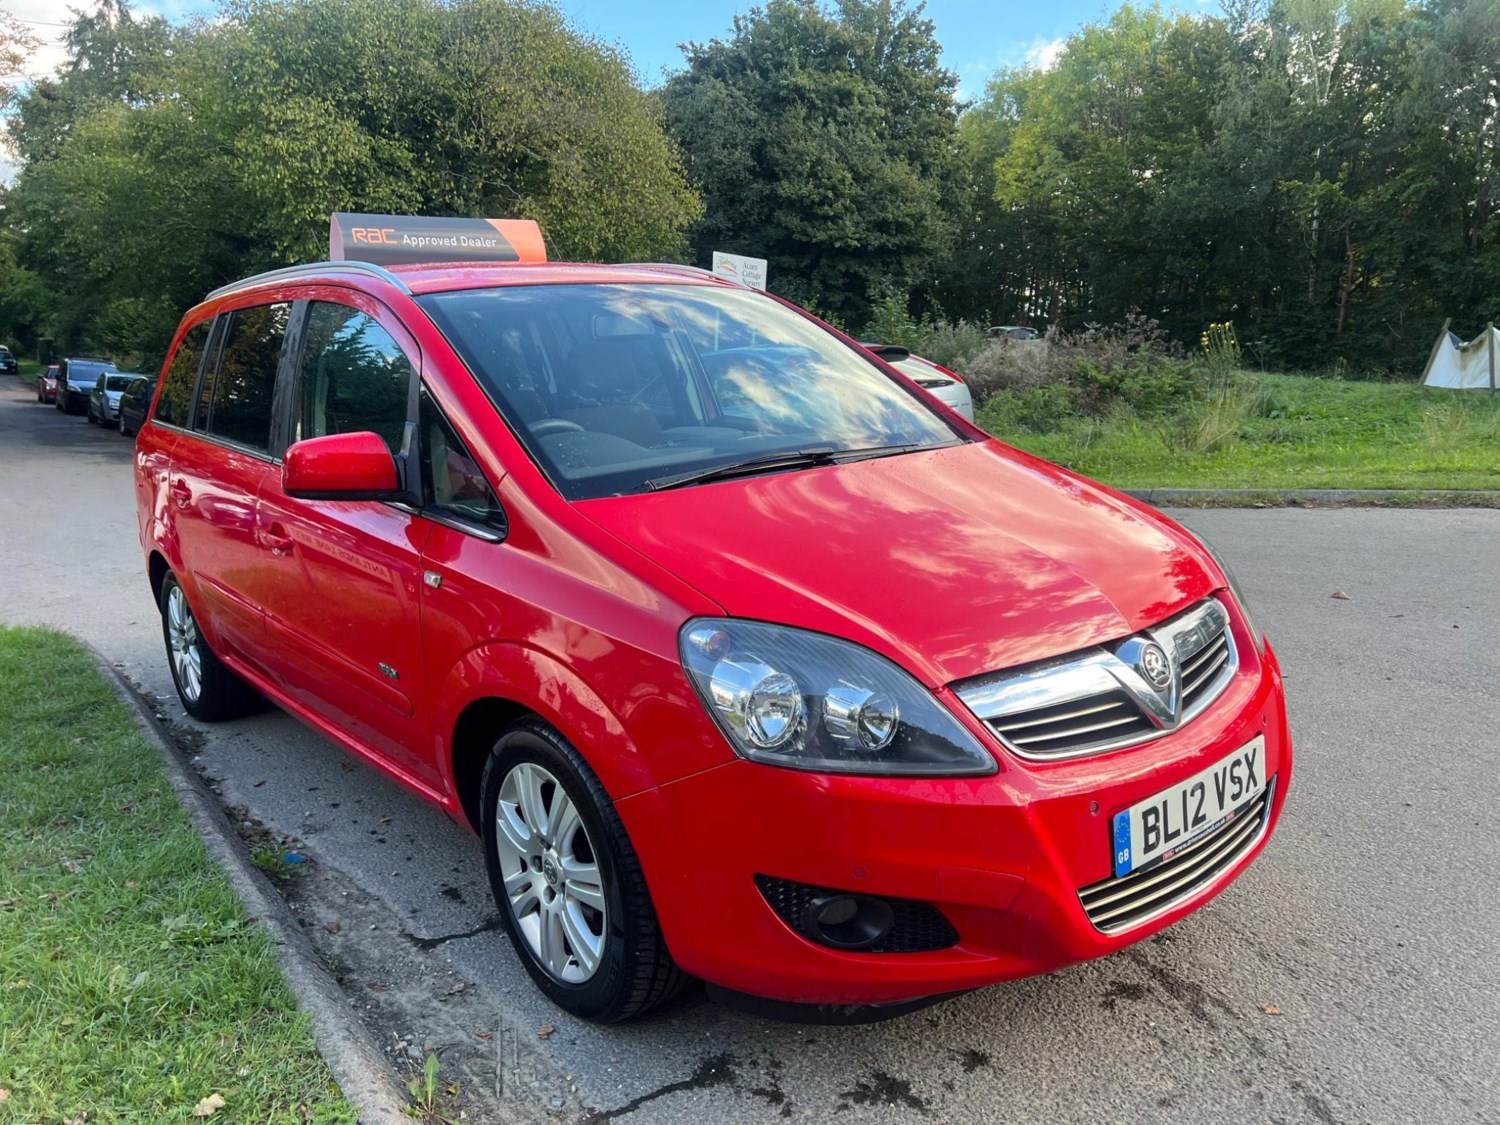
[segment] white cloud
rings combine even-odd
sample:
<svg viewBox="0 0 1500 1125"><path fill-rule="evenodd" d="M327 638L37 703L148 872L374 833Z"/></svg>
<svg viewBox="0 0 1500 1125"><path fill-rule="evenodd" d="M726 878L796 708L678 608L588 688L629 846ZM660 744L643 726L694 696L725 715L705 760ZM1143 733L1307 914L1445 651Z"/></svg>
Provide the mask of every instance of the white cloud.
<svg viewBox="0 0 1500 1125"><path fill-rule="evenodd" d="M32 55L22 71L24 77L33 79L49 75L66 60L66 51L63 45L63 36L72 15L67 5L56 0L8 0L4 6L9 13L24 24L42 43Z"/></svg>
<svg viewBox="0 0 1500 1125"><path fill-rule="evenodd" d="M1048 40L1038 37L1026 49L1024 53L1025 65L1036 69L1047 70L1053 69L1066 47L1067 41L1064 36Z"/></svg>

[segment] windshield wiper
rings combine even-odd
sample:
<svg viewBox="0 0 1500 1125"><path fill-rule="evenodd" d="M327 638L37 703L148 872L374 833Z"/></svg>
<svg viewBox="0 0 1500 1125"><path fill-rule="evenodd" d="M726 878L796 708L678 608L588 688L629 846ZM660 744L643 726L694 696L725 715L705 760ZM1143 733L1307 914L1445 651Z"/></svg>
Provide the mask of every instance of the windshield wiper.
<svg viewBox="0 0 1500 1125"><path fill-rule="evenodd" d="M922 443L876 446L848 449L818 447L767 454L727 464L646 480L646 488L655 491L779 469L813 467L895 455L919 449L943 448L954 442L937 445Z"/></svg>
<svg viewBox="0 0 1500 1125"><path fill-rule="evenodd" d="M835 459L839 452L831 446L766 454L730 463L647 480L646 487L654 491L783 468L801 468L835 463Z"/></svg>

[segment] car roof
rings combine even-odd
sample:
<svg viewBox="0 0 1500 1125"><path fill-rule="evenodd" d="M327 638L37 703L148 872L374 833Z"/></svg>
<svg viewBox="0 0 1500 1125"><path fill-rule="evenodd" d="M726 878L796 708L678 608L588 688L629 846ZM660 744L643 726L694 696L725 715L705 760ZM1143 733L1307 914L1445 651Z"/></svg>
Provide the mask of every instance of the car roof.
<svg viewBox="0 0 1500 1125"><path fill-rule="evenodd" d="M743 289L743 286L696 267L667 263L608 264L547 262L529 263L425 263L384 267L362 262L345 260L314 263L258 274L212 291L203 303L255 288L324 281L381 280L411 295L468 289L524 285L656 283L711 285Z"/></svg>

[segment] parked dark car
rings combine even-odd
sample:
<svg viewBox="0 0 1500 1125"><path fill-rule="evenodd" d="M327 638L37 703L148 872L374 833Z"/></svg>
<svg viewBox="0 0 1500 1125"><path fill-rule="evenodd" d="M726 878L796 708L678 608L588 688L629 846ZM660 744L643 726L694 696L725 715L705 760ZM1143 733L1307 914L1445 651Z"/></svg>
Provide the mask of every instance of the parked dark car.
<svg viewBox="0 0 1500 1125"><path fill-rule="evenodd" d="M67 414L79 413L86 408L99 376L107 372L114 372L118 369L113 362L95 358L72 357L61 360L55 405Z"/></svg>
<svg viewBox="0 0 1500 1125"><path fill-rule="evenodd" d="M47 367L38 377L36 384L38 403L55 403L58 384L59 365L54 364Z"/></svg>
<svg viewBox="0 0 1500 1125"><path fill-rule="evenodd" d="M135 376L120 396L118 412L118 424L121 435L128 436L138 432L149 409L156 385L155 377Z"/></svg>
<svg viewBox="0 0 1500 1125"><path fill-rule="evenodd" d="M105 372L98 376L87 405L88 419L91 423L106 427L117 423L119 402L124 391L133 380L141 377L138 373L130 372L125 373Z"/></svg>
<svg viewBox="0 0 1500 1125"><path fill-rule="evenodd" d="M18 362L12 352L6 347L0 345L0 373L16 375L20 372Z"/></svg>

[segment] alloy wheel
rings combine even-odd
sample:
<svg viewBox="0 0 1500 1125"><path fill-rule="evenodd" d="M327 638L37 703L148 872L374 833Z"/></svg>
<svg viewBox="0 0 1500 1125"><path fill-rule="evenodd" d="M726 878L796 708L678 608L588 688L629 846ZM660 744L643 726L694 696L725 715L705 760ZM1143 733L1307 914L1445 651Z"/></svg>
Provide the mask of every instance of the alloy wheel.
<svg viewBox="0 0 1500 1125"><path fill-rule="evenodd" d="M607 931L607 900L597 853L572 798L553 774L534 762L523 761L514 765L501 784L496 810L496 845L504 880L505 896L517 926L539 964L557 981L568 984L582 984L592 978L602 962Z"/></svg>
<svg viewBox="0 0 1500 1125"><path fill-rule="evenodd" d="M191 702L198 701L202 688L203 671L202 640L194 618L180 586L173 584L170 589L167 598L168 639L172 666L178 685L185 697Z"/></svg>

